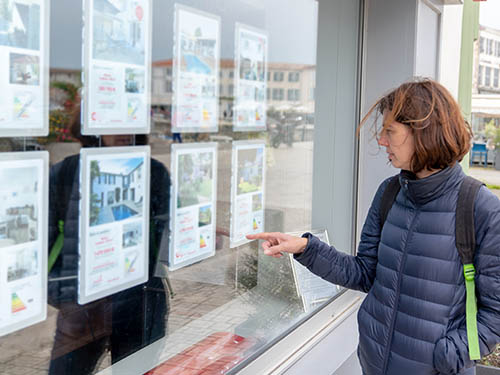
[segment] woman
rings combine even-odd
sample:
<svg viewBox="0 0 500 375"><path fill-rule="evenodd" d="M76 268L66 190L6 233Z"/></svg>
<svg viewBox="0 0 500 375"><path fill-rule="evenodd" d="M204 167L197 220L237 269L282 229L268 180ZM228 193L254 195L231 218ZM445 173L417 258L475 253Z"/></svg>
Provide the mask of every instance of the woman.
<svg viewBox="0 0 500 375"><path fill-rule="evenodd" d="M474 362L469 359L465 318L465 287L462 266L455 244L455 212L459 188L465 176L458 162L468 153L472 134L470 128L463 118L459 106L445 88L436 82L424 81L405 83L382 98L374 105L362 123L375 111L384 118L382 128L378 133L378 144L385 148L389 162L401 170L399 177L401 188L384 224L380 222L381 197L390 179L383 182L376 193L364 225L357 255L353 256L337 251L308 233L299 238L280 233L261 233L247 238L265 240L262 246L267 255L279 257L285 252L294 254L295 258L315 273L333 283L368 293L358 313L360 339L358 353L364 375L401 374L474 374ZM477 245L475 255L478 330L481 356L491 352L500 340L500 201L484 186L479 189L475 202L474 220Z"/></svg>

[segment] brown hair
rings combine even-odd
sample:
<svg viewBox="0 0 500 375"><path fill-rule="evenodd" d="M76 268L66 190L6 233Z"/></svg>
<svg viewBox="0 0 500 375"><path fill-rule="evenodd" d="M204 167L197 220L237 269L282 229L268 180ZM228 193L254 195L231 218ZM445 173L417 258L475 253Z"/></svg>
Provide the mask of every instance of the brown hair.
<svg viewBox="0 0 500 375"><path fill-rule="evenodd" d="M452 165L456 162L461 160L469 152L472 135L471 127L464 118L458 104L446 88L440 84L430 79L424 79L405 83L378 100L370 109L361 122L360 127L364 124L375 110L376 118L374 122L374 131L378 134L377 128L378 116L383 115L382 131L395 121L409 126L414 137L415 151L411 161L411 171L415 173L425 170L442 169Z"/></svg>

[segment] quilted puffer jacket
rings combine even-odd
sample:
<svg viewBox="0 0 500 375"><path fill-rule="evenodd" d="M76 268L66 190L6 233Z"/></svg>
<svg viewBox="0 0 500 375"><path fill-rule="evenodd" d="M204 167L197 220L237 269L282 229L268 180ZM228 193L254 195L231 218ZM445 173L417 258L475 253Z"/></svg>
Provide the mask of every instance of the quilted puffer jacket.
<svg viewBox="0 0 500 375"><path fill-rule="evenodd" d="M357 255L353 256L338 251L306 233L308 244L304 252L294 257L313 272L332 283L368 293L358 313L359 337L358 356L365 375L378 375L473 374L475 363L469 359L465 315L465 287L462 266L455 244L455 213L459 188L464 176L458 163L426 178L417 180L413 174L402 170L399 176L401 189L381 229L379 210L383 192L389 180L384 181L378 189L364 225ZM481 355L489 354L500 340L500 201L484 185L478 193L475 203L476 252L475 257L476 277L475 281L478 307L478 327Z"/></svg>

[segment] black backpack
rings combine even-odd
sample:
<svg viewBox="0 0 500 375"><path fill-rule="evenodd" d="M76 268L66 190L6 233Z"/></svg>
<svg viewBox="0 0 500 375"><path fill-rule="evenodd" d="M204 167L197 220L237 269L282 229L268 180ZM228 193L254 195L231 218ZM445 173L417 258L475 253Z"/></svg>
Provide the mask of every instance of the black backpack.
<svg viewBox="0 0 500 375"><path fill-rule="evenodd" d="M48 262L48 274L51 271L62 249L64 241L64 222L67 210L69 204L70 196L73 186L74 179L79 167L80 155L76 154L65 158L62 162L59 173L58 185L55 187L57 195L57 202L50 202L50 205L55 208L58 222L58 229L59 233L57 238L50 250Z"/></svg>
<svg viewBox="0 0 500 375"><path fill-rule="evenodd" d="M457 202L456 213L455 242L463 266L466 289L466 320L469 354L471 360L476 360L480 359L480 355L477 326L477 307L475 293L475 269L473 264L476 244L475 239L474 216L474 203L478 192L483 183L467 175L463 180L460 188ZM391 177L391 178L382 196L380 207L380 227L382 228L387 218L389 212L401 188L398 175Z"/></svg>

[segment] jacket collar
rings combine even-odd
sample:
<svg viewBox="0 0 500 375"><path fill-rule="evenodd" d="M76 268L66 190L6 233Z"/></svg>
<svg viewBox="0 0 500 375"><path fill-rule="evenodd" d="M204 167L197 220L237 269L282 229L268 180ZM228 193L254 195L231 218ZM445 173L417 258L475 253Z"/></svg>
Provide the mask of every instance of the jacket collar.
<svg viewBox="0 0 500 375"><path fill-rule="evenodd" d="M455 163L455 164L429 176L418 180L413 172L402 170L399 177L401 187L405 194L417 205L423 205L441 196L454 188L465 176L459 163Z"/></svg>

